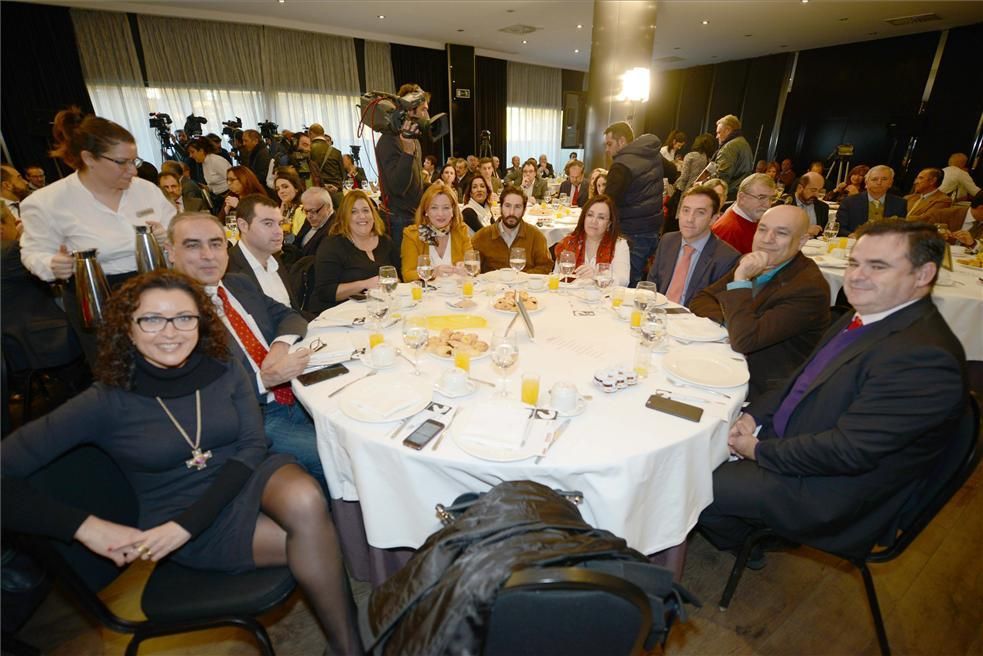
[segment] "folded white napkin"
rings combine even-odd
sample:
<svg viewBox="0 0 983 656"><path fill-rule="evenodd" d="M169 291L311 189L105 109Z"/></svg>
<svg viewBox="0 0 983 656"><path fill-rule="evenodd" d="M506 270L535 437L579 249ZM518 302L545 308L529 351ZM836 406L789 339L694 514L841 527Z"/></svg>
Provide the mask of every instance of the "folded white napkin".
<svg viewBox="0 0 983 656"><path fill-rule="evenodd" d="M326 346L311 354L308 367L322 366L348 360L352 355L354 347L350 337L346 334L326 334L317 336L309 336L293 345L291 351L303 348L310 348L312 342L318 339Z"/></svg>
<svg viewBox="0 0 983 656"><path fill-rule="evenodd" d="M360 304L350 301L328 309L324 311L317 317L309 323L309 327L317 328L328 327L346 327L351 326L354 320L359 317L366 318L367 312L364 304Z"/></svg>
<svg viewBox="0 0 983 656"><path fill-rule="evenodd" d="M529 415L529 409L512 404L494 403L484 403L469 407L460 419L460 434L464 439L494 447L514 450L520 447Z"/></svg>
<svg viewBox="0 0 983 656"><path fill-rule="evenodd" d="M367 390L358 396L350 400L351 404L359 410L366 414L379 416L381 418L389 418L419 402L419 395L413 388L402 385L388 387L385 395L380 395L377 390Z"/></svg>

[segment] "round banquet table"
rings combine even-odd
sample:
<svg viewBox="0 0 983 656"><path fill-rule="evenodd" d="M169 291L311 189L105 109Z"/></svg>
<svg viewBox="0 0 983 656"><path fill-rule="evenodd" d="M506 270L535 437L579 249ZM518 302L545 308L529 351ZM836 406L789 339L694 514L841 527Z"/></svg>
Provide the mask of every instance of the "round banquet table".
<svg viewBox="0 0 983 656"><path fill-rule="evenodd" d="M523 219L528 223L536 226L539 221L545 224L538 227L546 238L548 246L552 247L575 229L580 215L580 207L569 207L562 210L546 208L545 210L538 205L529 205Z"/></svg>
<svg viewBox="0 0 983 656"><path fill-rule="evenodd" d="M352 419L342 411L342 402L360 384L332 393L371 372L358 359L346 363L350 373L308 387L293 381L295 394L315 419L319 451L335 508L344 506L341 502L358 502L368 546L378 549L418 548L440 525L434 510L436 503L448 504L464 492L483 492L501 481L530 479L555 489L582 491L581 512L587 522L625 538L629 546L650 555L682 544L701 512L712 500L712 470L728 459L727 432L747 393L746 384L722 390L727 397L700 388L670 388L659 364L664 355L655 354L651 376L630 387L608 394L593 386L593 374L598 368L632 364L636 338L605 302L588 304L573 290L558 293L534 292L541 309L531 314L536 337L531 340L519 319L513 329L518 334L519 358L509 375L510 399L518 407L521 372L537 372L541 377L539 406L549 405L548 391L557 380L575 383L581 394L593 396L582 415L576 416L539 465L531 458L515 462L488 461L467 454L455 441L453 424L435 450L436 439L419 452L402 445L402 439L414 426L413 420L393 440L389 436L400 422L369 423ZM349 326L353 317L365 315L365 306L350 301L326 311L311 323L305 343L316 337L366 347L369 329ZM698 424L648 409L644 403L656 389L669 389L678 400L701 405L704 415ZM479 334L505 327L512 315L490 307L502 285L482 281L474 293L478 306L467 313L488 320ZM429 394L440 375L454 365L421 351L418 384ZM409 311L437 317L460 315L445 304L451 298L430 290L418 306ZM475 393L463 398L448 398L434 391L432 400L461 408L494 397L493 387L477 384ZM398 357L395 364L365 381L384 389L385 376L407 377L413 371L408 361ZM492 382L499 380L489 357L471 361L471 378ZM742 358L725 344L706 344L699 348L715 349L747 370ZM399 323L383 330L387 344L403 347ZM667 337L669 350L692 348ZM391 571L358 577L381 582ZM401 285L396 297L407 300L408 286Z"/></svg>
<svg viewBox="0 0 983 656"><path fill-rule="evenodd" d="M932 299L951 329L963 346L968 361L983 361L983 331L980 327L983 322L983 271L955 263L954 270L950 272L952 285L935 284L932 294ZM831 302L835 304L835 300L843 286L846 267L846 260L828 255L810 255L818 265L831 290Z"/></svg>

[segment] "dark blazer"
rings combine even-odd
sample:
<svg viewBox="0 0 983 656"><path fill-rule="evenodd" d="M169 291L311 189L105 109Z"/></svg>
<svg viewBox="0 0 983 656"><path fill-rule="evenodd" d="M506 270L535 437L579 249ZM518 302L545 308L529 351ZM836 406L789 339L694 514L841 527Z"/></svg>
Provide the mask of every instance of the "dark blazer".
<svg viewBox="0 0 983 656"><path fill-rule="evenodd" d="M262 291L258 281L253 270L242 251L243 245L238 243L229 250L229 261L226 273L226 278L231 274L245 275ZM292 308L296 310L300 308L288 275L288 268L277 255L273 255L278 264L277 274L283 282L288 292L291 302Z"/></svg>
<svg viewBox="0 0 983 656"><path fill-rule="evenodd" d="M588 197L588 182L585 178L579 186L578 199L577 206L581 207L586 204ZM572 199L572 183L568 180L564 180L559 187L559 194L565 194Z"/></svg>
<svg viewBox="0 0 983 656"><path fill-rule="evenodd" d="M281 335L297 335L303 338L307 331L307 321L297 312L265 295L255 281L246 275L237 273L227 273L222 281L225 288L243 307L254 320L268 344ZM229 341L232 352L240 361L254 383L256 379L250 358L239 346L233 336ZM260 394L258 387L256 391L261 405L266 403L266 393Z"/></svg>
<svg viewBox="0 0 983 656"><path fill-rule="evenodd" d="M754 487L742 486L741 495L752 495L765 523L785 536L845 555L862 553L883 535L906 498L952 438L968 398L965 353L929 296L868 327L860 338L837 356L815 379L793 411L783 438L775 439L771 420L800 372L794 372L784 385L753 403L745 410L762 425L761 440L756 449L757 471ZM825 344L853 319L847 313L824 334L817 348ZM739 464L755 467L754 463L746 461Z"/></svg>
<svg viewBox="0 0 983 656"><path fill-rule="evenodd" d="M817 225L824 227L828 222L830 206L822 200L817 198L813 201L816 217ZM789 194L783 196L776 206L781 204L798 205L793 194Z"/></svg>
<svg viewBox="0 0 983 656"><path fill-rule="evenodd" d="M691 299L689 307L695 314L713 319L727 327L731 348L747 356L750 373L750 398L755 399L768 389L783 380L805 360L829 325L830 317L830 289L817 265L799 252L754 296L751 289L725 289L734 279L734 269Z"/></svg>
<svg viewBox="0 0 983 656"><path fill-rule="evenodd" d="M306 244L300 246L300 256L315 255L319 245L328 233L331 221L335 217L330 217L320 227ZM300 245L306 236L312 229L311 225L306 219L296 236L295 245Z"/></svg>
<svg viewBox="0 0 983 656"><path fill-rule="evenodd" d="M868 220L868 208L870 200L867 191L843 199L837 211L837 221L839 225L839 236L849 236ZM903 198L887 193L884 198L884 218L896 216L904 219L907 213L907 203Z"/></svg>
<svg viewBox="0 0 983 656"><path fill-rule="evenodd" d="M731 246L710 233L709 238L701 252L688 285L681 300L686 307L696 294L725 275L734 268L741 255ZM665 233L660 240L655 256L654 262L649 272L648 281L655 283L659 292L665 295L671 282L682 243L682 237L680 232Z"/></svg>

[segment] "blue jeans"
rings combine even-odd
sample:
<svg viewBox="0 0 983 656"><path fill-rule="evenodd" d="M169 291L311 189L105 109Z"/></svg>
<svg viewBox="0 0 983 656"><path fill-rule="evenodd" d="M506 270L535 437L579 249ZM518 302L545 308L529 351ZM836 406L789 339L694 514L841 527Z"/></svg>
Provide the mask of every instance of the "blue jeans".
<svg viewBox="0 0 983 656"><path fill-rule="evenodd" d="M658 233L649 233L651 234L623 235L629 240L630 270L629 287L635 287L642 278L645 265L650 257L655 254L660 238Z"/></svg>
<svg viewBox="0 0 983 656"><path fill-rule="evenodd" d="M299 403L289 406L271 402L262 406L266 436L271 441L270 452L293 455L303 467L319 482L326 494L328 489L321 461L317 449L315 426L311 418Z"/></svg>

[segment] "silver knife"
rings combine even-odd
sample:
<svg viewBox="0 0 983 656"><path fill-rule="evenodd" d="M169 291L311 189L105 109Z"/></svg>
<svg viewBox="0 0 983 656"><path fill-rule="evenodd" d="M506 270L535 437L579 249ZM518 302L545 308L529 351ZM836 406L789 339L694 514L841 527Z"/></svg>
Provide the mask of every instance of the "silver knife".
<svg viewBox="0 0 983 656"><path fill-rule="evenodd" d="M434 444L432 451L436 451L440 445L444 437L449 431L453 422L456 417L458 407L456 407L451 410L447 416L447 423L444 429Z"/></svg>
<svg viewBox="0 0 983 656"><path fill-rule="evenodd" d="M397 426L389 435L389 439L393 439L404 429L407 424L415 415L410 415L402 420Z"/></svg>
<svg viewBox="0 0 983 656"><path fill-rule="evenodd" d="M544 446L540 454L535 460L535 464L537 464L546 456L548 452L556 442L570 423L571 419L566 419L560 426L555 429L549 439Z"/></svg>

